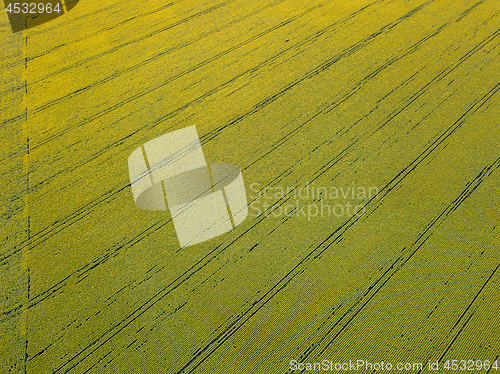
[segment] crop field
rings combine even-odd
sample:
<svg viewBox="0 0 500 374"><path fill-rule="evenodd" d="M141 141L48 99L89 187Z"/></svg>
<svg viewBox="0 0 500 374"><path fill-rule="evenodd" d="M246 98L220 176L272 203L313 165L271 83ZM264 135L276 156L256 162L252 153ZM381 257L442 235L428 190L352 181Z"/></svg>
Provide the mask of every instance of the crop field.
<svg viewBox="0 0 500 374"><path fill-rule="evenodd" d="M201 0L96 1L82 0L69 13L44 24L13 34L3 4L0 19L0 372L37 374L156 373L264 374L308 372L432 372L500 373L500 4L498 0ZM247 195L248 217L227 234L181 249L169 211L139 210L132 195L127 160L133 150L162 134L195 125L208 162L235 163L241 170Z"/></svg>

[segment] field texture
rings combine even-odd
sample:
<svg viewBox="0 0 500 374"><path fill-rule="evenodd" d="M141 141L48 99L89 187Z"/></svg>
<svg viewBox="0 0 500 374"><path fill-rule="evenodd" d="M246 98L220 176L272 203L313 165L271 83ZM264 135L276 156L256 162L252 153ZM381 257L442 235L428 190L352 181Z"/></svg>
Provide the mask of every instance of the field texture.
<svg viewBox="0 0 500 374"><path fill-rule="evenodd" d="M500 4L498 0L257 0L81 1L72 11L53 21L13 34L2 4L0 19L0 373L62 373L204 373L257 374L298 372L299 363L364 361L358 372L373 372L368 363L410 364L406 373L430 373L428 363L439 361L439 372L444 372L447 360L482 360L481 373L500 373ZM180 249L169 212L141 210L134 205L126 160L133 150L157 136L195 124L208 162L234 163L243 170L250 216L231 232L197 245ZM498 370L482 364L498 360Z"/></svg>

